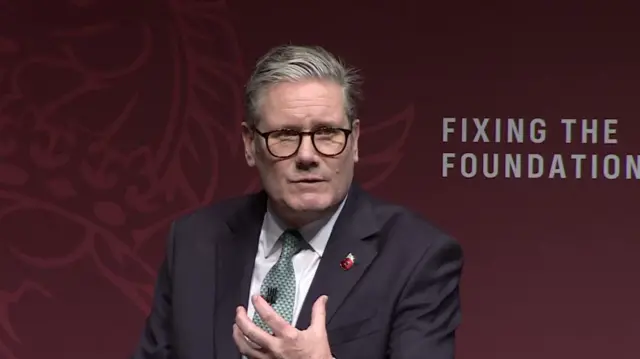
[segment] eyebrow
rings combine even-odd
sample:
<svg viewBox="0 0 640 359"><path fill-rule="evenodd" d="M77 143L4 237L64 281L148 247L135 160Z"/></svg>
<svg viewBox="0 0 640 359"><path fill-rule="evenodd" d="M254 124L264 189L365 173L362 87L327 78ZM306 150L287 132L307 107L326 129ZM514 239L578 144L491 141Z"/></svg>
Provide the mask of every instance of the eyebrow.
<svg viewBox="0 0 640 359"><path fill-rule="evenodd" d="M339 124L333 123L326 120L316 119L312 119L310 129L315 129L325 127L329 127L333 128L338 127L349 126L349 123L343 124L344 123ZM303 130L304 128L305 127L298 124L287 124L280 127L282 129Z"/></svg>

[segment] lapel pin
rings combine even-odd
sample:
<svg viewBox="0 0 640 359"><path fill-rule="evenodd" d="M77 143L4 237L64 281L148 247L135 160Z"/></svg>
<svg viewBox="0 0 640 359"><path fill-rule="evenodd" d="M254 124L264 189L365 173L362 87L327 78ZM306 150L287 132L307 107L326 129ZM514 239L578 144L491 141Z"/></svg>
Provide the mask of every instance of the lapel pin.
<svg viewBox="0 0 640 359"><path fill-rule="evenodd" d="M340 263L340 267L344 270L346 271L350 269L355 263L355 256L354 258L353 254L349 253Z"/></svg>

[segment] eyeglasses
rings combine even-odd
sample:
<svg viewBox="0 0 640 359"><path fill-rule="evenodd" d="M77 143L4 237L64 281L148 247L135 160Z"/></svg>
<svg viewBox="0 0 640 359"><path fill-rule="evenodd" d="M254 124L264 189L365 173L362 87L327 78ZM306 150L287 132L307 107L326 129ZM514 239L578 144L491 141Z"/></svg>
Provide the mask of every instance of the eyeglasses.
<svg viewBox="0 0 640 359"><path fill-rule="evenodd" d="M265 139L267 149L272 156L279 158L288 158L293 156L298 152L304 136L310 136L314 147L316 151L325 156L333 157L339 155L345 150L348 138L352 131L348 129L326 127L322 127L311 131L303 132L291 129L283 129L266 132L262 132L255 128L254 131Z"/></svg>

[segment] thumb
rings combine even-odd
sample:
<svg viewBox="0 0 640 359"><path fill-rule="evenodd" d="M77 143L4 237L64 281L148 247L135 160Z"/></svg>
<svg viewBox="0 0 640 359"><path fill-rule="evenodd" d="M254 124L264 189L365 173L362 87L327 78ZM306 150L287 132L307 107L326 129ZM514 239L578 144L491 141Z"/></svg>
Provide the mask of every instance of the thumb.
<svg viewBox="0 0 640 359"><path fill-rule="evenodd" d="M310 326L324 331L326 328L326 304L328 300L328 296L324 295L316 300L312 308L311 322Z"/></svg>

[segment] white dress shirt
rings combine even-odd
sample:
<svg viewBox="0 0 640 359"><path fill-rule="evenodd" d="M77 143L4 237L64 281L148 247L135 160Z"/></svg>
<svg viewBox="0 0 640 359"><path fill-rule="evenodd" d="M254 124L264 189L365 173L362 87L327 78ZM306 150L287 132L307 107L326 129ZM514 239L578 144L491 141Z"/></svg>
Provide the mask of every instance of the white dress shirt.
<svg viewBox="0 0 640 359"><path fill-rule="evenodd" d="M311 284L336 221L345 203L346 198L330 218L317 221L298 229L309 246L295 255L292 259L296 280L296 289L294 309L292 320L292 326L296 324L301 308ZM251 298L254 294L259 294L262 283L271 267L277 262L283 246L278 240L280 236L286 229L282 223L271 211L267 210L263 221L250 289L250 294L247 309L249 318L253 319L255 311Z"/></svg>

